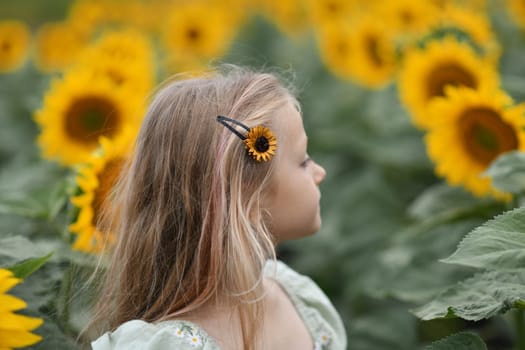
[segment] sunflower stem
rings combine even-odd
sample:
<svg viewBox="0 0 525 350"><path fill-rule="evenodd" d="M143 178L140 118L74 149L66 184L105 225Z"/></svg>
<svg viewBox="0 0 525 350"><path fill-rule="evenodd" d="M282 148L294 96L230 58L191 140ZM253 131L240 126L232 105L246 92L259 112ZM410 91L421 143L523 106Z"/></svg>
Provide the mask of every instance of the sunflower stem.
<svg viewBox="0 0 525 350"><path fill-rule="evenodd" d="M516 349L519 350L525 350L525 310L522 310L518 309L515 313L515 317L516 337Z"/></svg>
<svg viewBox="0 0 525 350"><path fill-rule="evenodd" d="M75 211L75 207L73 205L70 201L67 201L65 207L66 212L65 219L65 225L62 226L62 230L61 234L63 241L67 243L67 244L71 244L71 237L72 235L69 229L69 225L73 222L74 219L77 214Z"/></svg>
<svg viewBox="0 0 525 350"><path fill-rule="evenodd" d="M70 319L70 305L71 299L73 268L73 264L70 263L67 269L65 270L63 278L59 297L57 305L59 305L63 308L61 310L57 310L60 324L65 334L71 334Z"/></svg>

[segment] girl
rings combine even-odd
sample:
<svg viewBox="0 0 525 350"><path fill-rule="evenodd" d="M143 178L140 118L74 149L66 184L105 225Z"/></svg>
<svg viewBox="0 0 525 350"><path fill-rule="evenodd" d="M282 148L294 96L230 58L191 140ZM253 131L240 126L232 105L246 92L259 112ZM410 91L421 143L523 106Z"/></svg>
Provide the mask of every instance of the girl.
<svg viewBox="0 0 525 350"><path fill-rule="evenodd" d="M121 349L204 349L208 350L251 349L297 350L312 349L346 349L346 336L341 319L325 295L312 280L297 273L275 258L275 244L313 234L320 228L319 187L325 176L325 170L307 155L307 137L304 130L298 102L290 90L271 74L258 73L231 66L227 71L168 83L154 97L142 126L129 168L122 176L115 192L119 226L113 229L118 238L92 324L104 326L108 331L91 344L94 350Z"/></svg>

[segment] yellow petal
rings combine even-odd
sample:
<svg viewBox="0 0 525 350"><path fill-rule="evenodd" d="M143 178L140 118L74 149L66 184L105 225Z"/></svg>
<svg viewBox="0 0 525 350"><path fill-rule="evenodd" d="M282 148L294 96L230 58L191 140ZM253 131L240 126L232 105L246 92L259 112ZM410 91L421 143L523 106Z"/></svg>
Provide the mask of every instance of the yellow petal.
<svg viewBox="0 0 525 350"><path fill-rule="evenodd" d="M0 312L9 311L13 311L21 309L26 307L27 305L24 301L20 299L13 296L4 294L0 294Z"/></svg>
<svg viewBox="0 0 525 350"><path fill-rule="evenodd" d="M17 331L1 329L0 327L0 348L4 348L23 347L31 345L36 343L40 341L42 337L34 334L27 331L23 331L15 330Z"/></svg>
<svg viewBox="0 0 525 350"><path fill-rule="evenodd" d="M2 281L0 281L0 293L4 293L11 289L11 288L17 284L21 281L20 279L13 277L9 277L11 278L6 278Z"/></svg>
<svg viewBox="0 0 525 350"><path fill-rule="evenodd" d="M1 329L21 330L25 330L27 331L32 330L40 326L43 322L43 320L39 318L35 318L22 315L15 314L10 312L6 313L0 312L0 319Z"/></svg>
<svg viewBox="0 0 525 350"><path fill-rule="evenodd" d="M0 281L5 278L12 276L14 274L9 270L5 269L1 269L0 267Z"/></svg>

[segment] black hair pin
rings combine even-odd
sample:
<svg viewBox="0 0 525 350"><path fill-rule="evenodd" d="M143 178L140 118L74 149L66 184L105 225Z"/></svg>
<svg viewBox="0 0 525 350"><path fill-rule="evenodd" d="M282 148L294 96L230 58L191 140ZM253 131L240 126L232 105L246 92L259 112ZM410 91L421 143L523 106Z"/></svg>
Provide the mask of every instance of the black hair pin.
<svg viewBox="0 0 525 350"><path fill-rule="evenodd" d="M277 147L277 139L270 129L262 125L259 125L251 128L247 126L240 121L223 116L217 116L216 120L226 127L243 141L250 156L258 162L270 160L275 154ZM247 131L246 135L241 134L231 123L239 126Z"/></svg>

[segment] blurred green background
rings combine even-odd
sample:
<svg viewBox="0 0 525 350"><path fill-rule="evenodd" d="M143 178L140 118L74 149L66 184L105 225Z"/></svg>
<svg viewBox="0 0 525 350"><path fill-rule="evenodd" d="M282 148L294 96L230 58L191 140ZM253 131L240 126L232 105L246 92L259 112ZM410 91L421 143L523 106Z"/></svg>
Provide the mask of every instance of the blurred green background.
<svg viewBox="0 0 525 350"><path fill-rule="evenodd" d="M276 22L279 12L269 16L266 11L276 5L271 2L263 6L232 1L235 8L250 8L250 14L236 25L234 37L224 54L213 57L198 57L201 62L217 61L257 67L279 68L298 87L311 156L328 171L321 188L323 227L315 236L284 244L278 250L279 256L298 271L312 277L328 295L342 315L348 333L349 349L398 349L403 350L420 349L442 338L461 331L471 331L482 338L488 349L523 349L523 310L515 306L501 307L495 316L477 321L452 317L424 321L414 315L413 310L436 299L440 292L475 273L477 268L439 262L452 254L464 236L498 214L520 206L521 194L506 202L489 197L477 198L462 188L450 186L434 173L434 165L427 155L423 131L414 126L405 106L400 101L396 72L380 87L371 87L361 81L338 74L323 59L317 31L309 22L292 35ZM35 140L42 131L33 118L35 111L44 107L44 97L51 89L50 82L67 74L67 68L44 71L36 67L30 56L21 67L0 75L0 266L8 268L29 262L35 271L24 274L24 282L7 292L26 301L28 307L19 313L44 319L44 323L32 332L43 337L32 349L70 349L79 347L76 337L88 318L91 296L83 284L95 264L92 254L70 248L76 238L67 229L79 212L69 199L78 193L74 168L43 157ZM525 97L524 31L510 17L506 1L492 1L482 6L502 50L497 69L504 90L520 103ZM65 20L73 1L1 0L0 20L15 19L25 22L34 35L43 23ZM155 84L186 67L187 62L164 67L161 60L171 55L163 50L161 34L154 30L149 35L156 48ZM295 1L291 8L306 7L308 2ZM517 288L517 299L524 300L523 288ZM103 31L98 29L90 34L97 38ZM230 6L219 1L219 6ZM119 27L112 22L111 29Z"/></svg>

